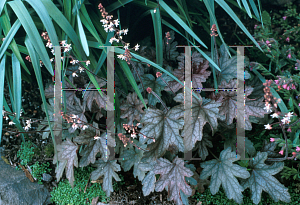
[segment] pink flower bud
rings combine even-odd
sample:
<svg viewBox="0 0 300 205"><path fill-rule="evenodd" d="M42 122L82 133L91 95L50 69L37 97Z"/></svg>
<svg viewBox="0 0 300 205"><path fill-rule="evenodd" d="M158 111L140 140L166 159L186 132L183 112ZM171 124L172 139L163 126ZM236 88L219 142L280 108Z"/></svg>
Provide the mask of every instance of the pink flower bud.
<svg viewBox="0 0 300 205"><path fill-rule="evenodd" d="M287 58L291 59L291 54L288 54Z"/></svg>
<svg viewBox="0 0 300 205"><path fill-rule="evenodd" d="M279 153L280 153L282 156L284 151L282 149Z"/></svg>
<svg viewBox="0 0 300 205"><path fill-rule="evenodd" d="M286 20L287 16L284 16L283 19Z"/></svg>
<svg viewBox="0 0 300 205"><path fill-rule="evenodd" d="M282 87L285 89L287 89L287 84L284 84Z"/></svg>
<svg viewBox="0 0 300 205"><path fill-rule="evenodd" d="M256 29L258 25L256 25L255 24L254 29Z"/></svg>
<svg viewBox="0 0 300 205"><path fill-rule="evenodd" d="M270 43L267 39L266 42L268 45Z"/></svg>
<svg viewBox="0 0 300 205"><path fill-rule="evenodd" d="M279 80L275 80L275 82L278 86L279 83Z"/></svg>
<svg viewBox="0 0 300 205"><path fill-rule="evenodd" d="M299 152L300 151L300 147L297 146L296 148L296 152Z"/></svg>
<svg viewBox="0 0 300 205"><path fill-rule="evenodd" d="M287 90L290 90L290 86L289 87L288 85Z"/></svg>
<svg viewBox="0 0 300 205"><path fill-rule="evenodd" d="M270 138L270 142L274 142L275 140L275 138Z"/></svg>
<svg viewBox="0 0 300 205"><path fill-rule="evenodd" d="M287 37L286 40L288 43L290 41L289 37Z"/></svg>
<svg viewBox="0 0 300 205"><path fill-rule="evenodd" d="M292 132L291 129L291 128L290 126L287 130L287 132Z"/></svg>
<svg viewBox="0 0 300 205"><path fill-rule="evenodd" d="M295 85L293 83L292 85L292 89L296 89Z"/></svg>
<svg viewBox="0 0 300 205"><path fill-rule="evenodd" d="M296 71L298 67L295 67Z"/></svg>

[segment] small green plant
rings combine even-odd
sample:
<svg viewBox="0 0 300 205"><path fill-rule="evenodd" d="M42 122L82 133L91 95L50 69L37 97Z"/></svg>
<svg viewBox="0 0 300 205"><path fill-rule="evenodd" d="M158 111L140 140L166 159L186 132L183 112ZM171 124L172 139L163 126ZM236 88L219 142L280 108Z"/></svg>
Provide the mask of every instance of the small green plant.
<svg viewBox="0 0 300 205"><path fill-rule="evenodd" d="M24 166L25 165L31 162L33 157L34 157L34 151L35 147L34 149L32 142L28 141L24 143L22 141L21 147L17 154L17 158L18 156L21 160L21 163L20 164Z"/></svg>
<svg viewBox="0 0 300 205"><path fill-rule="evenodd" d="M75 176L74 186L73 190L68 180L66 180L60 181L57 187L55 187L51 193L51 200L57 204L64 205L76 205L91 204L93 198L99 196L99 197L98 201L105 202L110 199L109 198L108 196L107 198L105 193L102 189L101 184L97 183L92 183L91 186L86 186L88 182L89 178L91 172L95 170L96 169L90 166L86 166L88 167L79 168L75 168L74 174ZM115 188L116 184L114 187Z"/></svg>
<svg viewBox="0 0 300 205"><path fill-rule="evenodd" d="M284 168L282 172L281 173L282 176L280 177L283 178L289 179L292 175L293 180L297 180L300 181L300 176L299 167L298 170L292 167L292 168L285 166L284 167Z"/></svg>
<svg viewBox="0 0 300 205"><path fill-rule="evenodd" d="M35 164L31 166L32 172L32 176L37 179L38 183L38 184L42 184L42 178L43 174L51 171L51 168L48 167L50 166L49 162L43 164L39 164L39 162L36 162Z"/></svg>

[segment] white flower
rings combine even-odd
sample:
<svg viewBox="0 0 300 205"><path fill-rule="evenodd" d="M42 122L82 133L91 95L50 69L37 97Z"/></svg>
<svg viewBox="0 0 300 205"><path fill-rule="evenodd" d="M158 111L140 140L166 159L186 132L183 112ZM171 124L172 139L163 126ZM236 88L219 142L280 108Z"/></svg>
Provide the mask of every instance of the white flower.
<svg viewBox="0 0 300 205"><path fill-rule="evenodd" d="M55 54L55 53L54 49L51 49L51 52L54 56Z"/></svg>
<svg viewBox="0 0 300 205"><path fill-rule="evenodd" d="M132 139L133 138L136 138L136 134L131 134Z"/></svg>
<svg viewBox="0 0 300 205"><path fill-rule="evenodd" d="M293 112L288 112L290 113L286 114L287 115L285 116L289 118L293 116Z"/></svg>
<svg viewBox="0 0 300 205"><path fill-rule="evenodd" d="M11 122L10 120L9 125L11 125L15 124L12 120Z"/></svg>
<svg viewBox="0 0 300 205"><path fill-rule="evenodd" d="M25 131L29 130L29 128L30 127L26 126L24 127Z"/></svg>
<svg viewBox="0 0 300 205"><path fill-rule="evenodd" d="M96 135L94 136L94 140L100 139L100 137Z"/></svg>
<svg viewBox="0 0 300 205"><path fill-rule="evenodd" d="M128 29L124 29L126 30L123 30L124 35L126 35L128 33Z"/></svg>
<svg viewBox="0 0 300 205"><path fill-rule="evenodd" d="M283 123L284 124L289 124L290 120L289 122L289 118L286 117L281 120Z"/></svg>
<svg viewBox="0 0 300 205"><path fill-rule="evenodd" d="M135 51L137 51L139 49L140 45L137 44L135 47Z"/></svg>
<svg viewBox="0 0 300 205"><path fill-rule="evenodd" d="M125 60L125 56L122 54L116 56L120 59Z"/></svg>
<svg viewBox="0 0 300 205"><path fill-rule="evenodd" d="M126 46L125 44L124 49L128 49L128 48L130 44L131 43L126 43Z"/></svg>
<svg viewBox="0 0 300 205"><path fill-rule="evenodd" d="M78 125L74 123L72 124L72 128L76 130L78 127Z"/></svg>
<svg viewBox="0 0 300 205"><path fill-rule="evenodd" d="M103 24L107 24L109 22L105 19L103 19L99 21L103 23Z"/></svg>
<svg viewBox="0 0 300 205"><path fill-rule="evenodd" d="M27 127L30 128L31 126L31 124L27 124L26 128Z"/></svg>
<svg viewBox="0 0 300 205"><path fill-rule="evenodd" d="M263 108L268 112L270 112L271 111L272 113L271 106L269 103L268 105L265 106L267 107Z"/></svg>
<svg viewBox="0 0 300 205"><path fill-rule="evenodd" d="M9 119L6 115L6 120L8 120Z"/></svg>
<svg viewBox="0 0 300 205"><path fill-rule="evenodd" d="M274 113L270 116L273 118L278 118L280 116L276 113Z"/></svg>
<svg viewBox="0 0 300 205"><path fill-rule="evenodd" d="M113 39L112 37L109 41L111 45L112 44L114 40Z"/></svg>
<svg viewBox="0 0 300 205"><path fill-rule="evenodd" d="M120 25L119 24L119 20L117 19L118 20L114 20L115 27L116 26Z"/></svg>
<svg viewBox="0 0 300 205"><path fill-rule="evenodd" d="M86 62L86 66L88 66L90 64L90 60L87 60Z"/></svg>
<svg viewBox="0 0 300 205"><path fill-rule="evenodd" d="M71 74L73 75L71 76L75 77L79 77L78 76L75 72Z"/></svg>
<svg viewBox="0 0 300 205"><path fill-rule="evenodd" d="M105 31L108 32L108 28L104 28Z"/></svg>
<svg viewBox="0 0 300 205"><path fill-rule="evenodd" d="M87 125L83 125L82 128L82 130L84 130L89 127Z"/></svg>
<svg viewBox="0 0 300 205"><path fill-rule="evenodd" d="M65 57L61 57L62 62L64 58Z"/></svg>
<svg viewBox="0 0 300 205"><path fill-rule="evenodd" d="M112 27L109 28L110 32L112 32L116 30Z"/></svg>
<svg viewBox="0 0 300 205"><path fill-rule="evenodd" d="M62 40L64 41L61 41L62 46L65 46L66 42L66 40Z"/></svg>
<svg viewBox="0 0 300 205"><path fill-rule="evenodd" d="M48 41L46 45L46 47L52 48L52 43L51 43Z"/></svg>
<svg viewBox="0 0 300 205"><path fill-rule="evenodd" d="M32 123L31 118L30 120L26 120L26 124L31 124Z"/></svg>
<svg viewBox="0 0 300 205"><path fill-rule="evenodd" d="M84 71L84 68L83 67L79 67L79 69L80 73Z"/></svg>
<svg viewBox="0 0 300 205"><path fill-rule="evenodd" d="M54 58L52 58L51 57L50 62L53 62Z"/></svg>
<svg viewBox="0 0 300 205"><path fill-rule="evenodd" d="M76 115L72 114L72 118L75 119L73 118L78 118L78 115Z"/></svg>
<svg viewBox="0 0 300 205"><path fill-rule="evenodd" d="M265 126L265 129L272 129L272 127L268 124L263 126Z"/></svg>

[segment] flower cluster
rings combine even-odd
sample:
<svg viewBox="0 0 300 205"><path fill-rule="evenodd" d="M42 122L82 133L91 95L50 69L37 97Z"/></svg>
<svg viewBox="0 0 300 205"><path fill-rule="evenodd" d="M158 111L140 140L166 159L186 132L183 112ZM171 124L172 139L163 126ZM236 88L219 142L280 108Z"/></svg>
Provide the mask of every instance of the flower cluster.
<svg viewBox="0 0 300 205"><path fill-rule="evenodd" d="M126 60L127 63L130 64L131 55L128 47L129 47L129 43L125 43L122 39L122 34L125 35L127 35L128 31L128 29L123 29L121 30L116 27L119 26L120 21L117 19L112 21L113 15L108 15L108 14L102 4L101 3L98 5L98 9L99 8L103 18L103 19L99 21L102 22L104 29L107 32L111 32L115 31L116 32L115 35L108 41L112 44L115 40L118 44L120 41L123 45L125 50L125 53L123 54L117 55L118 58L124 60ZM139 44L136 44L134 48L135 51L138 51L140 46Z"/></svg>

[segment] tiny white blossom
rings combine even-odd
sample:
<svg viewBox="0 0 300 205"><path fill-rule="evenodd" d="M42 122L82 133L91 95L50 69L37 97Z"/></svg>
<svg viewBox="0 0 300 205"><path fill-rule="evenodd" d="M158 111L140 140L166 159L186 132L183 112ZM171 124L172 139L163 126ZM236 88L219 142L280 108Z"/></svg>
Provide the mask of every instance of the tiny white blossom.
<svg viewBox="0 0 300 205"><path fill-rule="evenodd" d="M61 41L62 46L64 46L66 44L66 40L62 40L64 41Z"/></svg>
<svg viewBox="0 0 300 205"><path fill-rule="evenodd" d="M26 120L26 124L31 124L32 123L31 118L30 120Z"/></svg>
<svg viewBox="0 0 300 205"><path fill-rule="evenodd" d="M86 62L86 66L88 66L90 64L90 60L87 60Z"/></svg>
<svg viewBox="0 0 300 205"><path fill-rule="evenodd" d="M272 127L268 124L263 126L265 126L265 129L272 129Z"/></svg>
<svg viewBox="0 0 300 205"><path fill-rule="evenodd" d="M116 26L120 25L119 24L119 20L117 19L118 20L114 20L115 27Z"/></svg>
<svg viewBox="0 0 300 205"><path fill-rule="evenodd" d="M6 115L6 120L8 120L9 119Z"/></svg>
<svg viewBox="0 0 300 205"><path fill-rule="evenodd" d="M126 43L126 46L125 44L124 49L128 49L128 48L130 44L131 43Z"/></svg>
<svg viewBox="0 0 300 205"><path fill-rule="evenodd" d="M109 28L110 32L112 32L116 30L112 27Z"/></svg>
<svg viewBox="0 0 300 205"><path fill-rule="evenodd" d="M15 124L12 120L11 122L10 120L9 125L11 125Z"/></svg>
<svg viewBox="0 0 300 205"><path fill-rule="evenodd" d="M78 115L76 115L72 114L72 118L75 119L73 118L78 118Z"/></svg>
<svg viewBox="0 0 300 205"><path fill-rule="evenodd" d="M267 107L263 108L268 112L270 112L271 111L272 113L271 106L269 103L268 105L265 106Z"/></svg>
<svg viewBox="0 0 300 205"><path fill-rule="evenodd" d="M289 118L293 116L293 112L288 112L290 113L286 114L287 115L285 116Z"/></svg>
<svg viewBox="0 0 300 205"><path fill-rule="evenodd" d="M137 44L135 47L135 51L137 51L139 49L140 45Z"/></svg>
<svg viewBox="0 0 300 205"><path fill-rule="evenodd" d="M290 121L289 120L286 116L285 118L284 118L281 120L283 124L289 124Z"/></svg>
<svg viewBox="0 0 300 205"><path fill-rule="evenodd" d="M113 42L113 38L112 38L109 40L110 44L114 43Z"/></svg>
<svg viewBox="0 0 300 205"><path fill-rule="evenodd" d="M136 138L136 134L131 134L132 139L133 138Z"/></svg>
<svg viewBox="0 0 300 205"><path fill-rule="evenodd" d="M79 69L80 73L84 71L84 68L83 67L79 67Z"/></svg>
<svg viewBox="0 0 300 205"><path fill-rule="evenodd" d="M116 56L120 59L125 60L125 56L122 54Z"/></svg>
<svg viewBox="0 0 300 205"><path fill-rule="evenodd" d="M99 21L103 23L103 24L107 24L109 22L105 19L103 19Z"/></svg>
<svg viewBox="0 0 300 205"><path fill-rule="evenodd" d="M79 77L78 76L75 72L71 74L73 75L71 76L75 77Z"/></svg>
<svg viewBox="0 0 300 205"><path fill-rule="evenodd" d="M108 28L104 28L105 31L108 32Z"/></svg>
<svg viewBox="0 0 300 205"><path fill-rule="evenodd" d="M50 62L53 62L54 58L52 58L51 57Z"/></svg>
<svg viewBox="0 0 300 205"><path fill-rule="evenodd" d="M54 49L51 49L51 52L54 56L55 54L55 53Z"/></svg>
<svg viewBox="0 0 300 205"><path fill-rule="evenodd" d="M24 127L25 131L29 130L29 128L30 127L26 126Z"/></svg>
<svg viewBox="0 0 300 205"><path fill-rule="evenodd" d="M82 130L84 130L89 127L87 125L83 125Z"/></svg>
<svg viewBox="0 0 300 205"><path fill-rule="evenodd" d="M52 43L51 43L48 41L46 45L46 47L52 48Z"/></svg>
<svg viewBox="0 0 300 205"><path fill-rule="evenodd" d="M278 118L280 116L276 113L274 113L270 116L273 118Z"/></svg>
<svg viewBox="0 0 300 205"><path fill-rule="evenodd" d="M72 128L76 130L78 127L78 125L74 123L72 124Z"/></svg>
<svg viewBox="0 0 300 205"><path fill-rule="evenodd" d="M126 30L123 30L124 35L126 35L128 33L128 29L124 29Z"/></svg>
<svg viewBox="0 0 300 205"><path fill-rule="evenodd" d="M94 140L96 140L100 139L100 137L96 135L95 137L94 135Z"/></svg>

